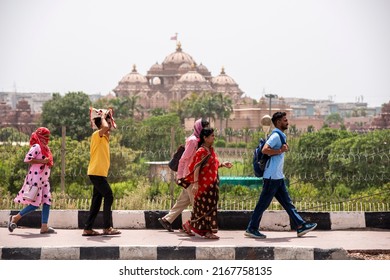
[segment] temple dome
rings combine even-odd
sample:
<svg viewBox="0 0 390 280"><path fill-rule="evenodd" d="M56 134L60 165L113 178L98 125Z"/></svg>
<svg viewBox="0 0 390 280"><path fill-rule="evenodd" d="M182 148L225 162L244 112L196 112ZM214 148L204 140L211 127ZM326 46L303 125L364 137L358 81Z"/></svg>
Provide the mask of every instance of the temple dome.
<svg viewBox="0 0 390 280"><path fill-rule="evenodd" d="M133 69L132 72L131 72L125 76L124 76L120 82L125 83L135 83L148 84L147 78L137 72L136 67L136 65L133 65Z"/></svg>
<svg viewBox="0 0 390 280"><path fill-rule="evenodd" d="M184 63L180 65L179 70L180 73L186 73L191 70L191 65L187 63Z"/></svg>
<svg viewBox="0 0 390 280"><path fill-rule="evenodd" d="M181 45L180 42L178 42L176 50L176 52L172 53L165 58L162 64L171 64L178 65L178 66L184 63L188 63L190 65L195 64L195 62L193 58L188 54L182 51Z"/></svg>
<svg viewBox="0 0 390 280"><path fill-rule="evenodd" d="M206 82L206 79L201 74L194 70L192 70L183 75L178 81L179 83L188 82L186 83L201 82Z"/></svg>
<svg viewBox="0 0 390 280"><path fill-rule="evenodd" d="M202 74L202 75L206 75L207 76L211 74L207 68L208 67L204 66L201 62L201 64L197 66L197 68L198 72Z"/></svg>
<svg viewBox="0 0 390 280"><path fill-rule="evenodd" d="M188 91L207 92L211 92L212 88L209 82L206 78L196 71L194 70L196 66L192 66L193 70L190 71L180 77L180 78L175 84L172 88L172 90L177 91Z"/></svg>
<svg viewBox="0 0 390 280"><path fill-rule="evenodd" d="M152 65L149 71L150 72L162 71L163 69L163 67L160 63L159 65L157 61L154 65Z"/></svg>
<svg viewBox="0 0 390 280"><path fill-rule="evenodd" d="M113 90L119 98L120 97L129 96L130 93L149 92L150 90L149 84L147 78L137 72L136 67L134 64L132 72L123 77L121 81L118 83L117 87Z"/></svg>
<svg viewBox="0 0 390 280"><path fill-rule="evenodd" d="M212 79L212 83L216 85L237 85L235 81L228 75L225 72L224 68L222 68L221 73L217 76L213 78Z"/></svg>

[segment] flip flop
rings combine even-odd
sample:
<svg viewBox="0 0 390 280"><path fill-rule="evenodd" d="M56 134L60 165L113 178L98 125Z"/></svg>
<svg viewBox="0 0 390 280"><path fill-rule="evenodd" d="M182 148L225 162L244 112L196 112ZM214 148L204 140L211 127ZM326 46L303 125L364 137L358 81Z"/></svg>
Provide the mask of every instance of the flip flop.
<svg viewBox="0 0 390 280"><path fill-rule="evenodd" d="M14 216L10 215L9 218L8 224L8 228L9 232L13 232L15 228L16 229L17 228L17 224L12 222L12 217Z"/></svg>
<svg viewBox="0 0 390 280"><path fill-rule="evenodd" d="M84 230L82 234L82 236L99 236L102 235L98 232L94 230Z"/></svg>

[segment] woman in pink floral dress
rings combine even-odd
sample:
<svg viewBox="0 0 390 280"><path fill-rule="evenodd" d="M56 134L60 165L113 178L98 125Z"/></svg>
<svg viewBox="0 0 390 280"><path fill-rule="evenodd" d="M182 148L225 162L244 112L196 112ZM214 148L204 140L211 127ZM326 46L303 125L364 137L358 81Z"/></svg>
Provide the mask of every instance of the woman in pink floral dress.
<svg viewBox="0 0 390 280"><path fill-rule="evenodd" d="M14 200L17 203L28 205L16 215L9 217L8 229L11 233L16 228L19 220L26 215L38 209L41 204L42 206L42 213L40 234L51 233L55 233L54 229L48 226L48 221L51 202L51 196L49 179L50 175L50 170L53 165L53 157L48 144L50 136L50 132L46 127L41 127L32 133L30 140L30 149L25 157L24 162L30 165L28 172L25 178L24 184ZM31 199L26 198L26 193L32 186L38 187L38 191L35 197Z"/></svg>

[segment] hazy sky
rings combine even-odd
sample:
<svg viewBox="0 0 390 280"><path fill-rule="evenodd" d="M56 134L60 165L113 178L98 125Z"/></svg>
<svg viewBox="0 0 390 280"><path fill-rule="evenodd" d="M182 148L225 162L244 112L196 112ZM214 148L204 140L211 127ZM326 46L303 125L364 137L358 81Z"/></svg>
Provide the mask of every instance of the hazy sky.
<svg viewBox="0 0 390 280"><path fill-rule="evenodd" d="M282 97L299 97L313 99L332 99L336 102L355 102L360 97L371 106L377 106L390 101L390 1L386 0L217 0L137 0L89 0L0 0L0 91L20 91L58 92L81 91L90 94L106 94L116 87L120 79L132 70L132 65L136 64L138 72L144 75L155 62L161 63L165 57L175 51L176 43L169 38L177 32L183 51L191 55L198 64L203 63L215 77L225 66L226 73L237 82L246 95L258 99L265 93L277 94Z"/></svg>

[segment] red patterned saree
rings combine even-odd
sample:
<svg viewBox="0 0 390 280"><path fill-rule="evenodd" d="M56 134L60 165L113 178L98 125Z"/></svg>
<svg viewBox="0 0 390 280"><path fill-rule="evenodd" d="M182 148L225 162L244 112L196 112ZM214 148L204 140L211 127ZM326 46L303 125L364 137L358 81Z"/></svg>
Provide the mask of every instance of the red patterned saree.
<svg viewBox="0 0 390 280"><path fill-rule="evenodd" d="M218 173L219 161L212 146L209 148L201 146L197 151L192 162L189 167L191 173L187 179L194 184L193 188L199 187L194 197L194 202L192 214L191 213L190 227L193 232L201 236L204 236L208 233L214 233L218 231L217 214L217 207L219 196L219 182ZM208 160L203 163L202 160L208 156Z"/></svg>

